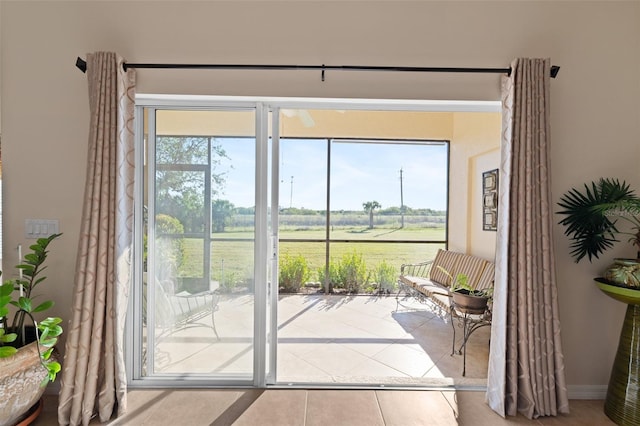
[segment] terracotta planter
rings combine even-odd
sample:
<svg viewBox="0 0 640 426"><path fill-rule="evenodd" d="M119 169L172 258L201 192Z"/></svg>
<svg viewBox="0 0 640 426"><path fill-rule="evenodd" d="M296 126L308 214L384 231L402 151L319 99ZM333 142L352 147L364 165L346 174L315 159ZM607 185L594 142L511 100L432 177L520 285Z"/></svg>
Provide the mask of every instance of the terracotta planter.
<svg viewBox="0 0 640 426"><path fill-rule="evenodd" d="M483 296L476 296L469 294L467 294L457 291L452 292L453 302L456 307L463 312L470 314L480 314L484 313L487 307L489 297Z"/></svg>
<svg viewBox="0 0 640 426"><path fill-rule="evenodd" d="M40 363L36 341L22 348L13 356L6 358L0 358L0 426L12 425L19 421L24 414L39 401L45 389L41 384L48 372Z"/></svg>

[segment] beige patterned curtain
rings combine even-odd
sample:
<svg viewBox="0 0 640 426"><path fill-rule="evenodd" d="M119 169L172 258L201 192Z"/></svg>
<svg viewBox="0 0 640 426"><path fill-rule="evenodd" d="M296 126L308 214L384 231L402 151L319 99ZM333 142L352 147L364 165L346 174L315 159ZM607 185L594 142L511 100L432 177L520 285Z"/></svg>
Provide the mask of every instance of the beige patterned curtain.
<svg viewBox="0 0 640 426"><path fill-rule="evenodd" d="M77 257L72 319L68 328L58 413L59 425L86 425L97 413L102 423L110 419L116 409L119 415L126 409L126 380L123 349L124 328L131 273L133 226L134 140L133 126L135 83L134 70L124 72L122 59L110 52L87 54L87 74L89 90L90 116L89 144L82 224Z"/></svg>
<svg viewBox="0 0 640 426"><path fill-rule="evenodd" d="M503 78L503 117L500 201L496 256L496 275L493 318L488 380L487 401L494 410L503 416L521 413L529 419L569 412L560 336L552 230L552 204L550 196L550 61L546 59L517 59L512 63L512 76Z"/></svg>

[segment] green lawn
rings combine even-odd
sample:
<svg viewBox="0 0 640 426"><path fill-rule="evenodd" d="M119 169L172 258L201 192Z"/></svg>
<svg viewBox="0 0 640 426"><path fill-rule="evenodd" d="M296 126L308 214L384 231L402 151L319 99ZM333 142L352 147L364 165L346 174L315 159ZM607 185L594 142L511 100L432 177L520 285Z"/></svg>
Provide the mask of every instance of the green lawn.
<svg viewBox="0 0 640 426"><path fill-rule="evenodd" d="M445 231L444 227L432 228L419 227L398 229L396 228L380 228L368 229L365 227L335 227L330 233L330 239L369 240L436 240L441 241L445 239ZM296 229L281 229L279 233L280 239L325 239L325 231L324 227L320 227L314 228L307 227ZM254 234L250 231L246 231L229 229L225 232L212 234L213 239L219 238L224 239L252 239Z"/></svg>
<svg viewBox="0 0 640 426"><path fill-rule="evenodd" d="M405 228L401 229L393 228L380 228L368 229L365 227L336 227L330 233L330 239L347 240L409 240L413 241L422 240L437 240L441 241L445 239L445 231L443 227L439 228ZM325 236L325 228L315 230L304 229L300 230L280 230L280 239L323 239Z"/></svg>
<svg viewBox="0 0 640 426"><path fill-rule="evenodd" d="M363 243L356 240L392 240L396 241L443 240L445 236L444 228L424 228L392 229L376 228L371 230L360 228L341 228L331 232L331 239L351 240L347 243L341 242L330 243L331 261L338 261L346 254L355 252L362 255L368 270L373 270L384 261L394 267L399 272L401 264L418 262L434 258L437 248L443 248L445 244L403 243L398 242L378 243ZM253 232L231 232L213 234L211 267L213 279L220 281L224 273L224 282L240 282L253 275ZM316 271L320 268L324 268L326 242L280 242L280 255L303 255L312 271L311 281L318 281ZM196 239L185 239L184 250L184 261L179 270L179 275L185 277L202 277L202 255L203 251L202 240ZM325 235L324 230L315 230L305 229L284 231L280 233L280 239L322 239Z"/></svg>

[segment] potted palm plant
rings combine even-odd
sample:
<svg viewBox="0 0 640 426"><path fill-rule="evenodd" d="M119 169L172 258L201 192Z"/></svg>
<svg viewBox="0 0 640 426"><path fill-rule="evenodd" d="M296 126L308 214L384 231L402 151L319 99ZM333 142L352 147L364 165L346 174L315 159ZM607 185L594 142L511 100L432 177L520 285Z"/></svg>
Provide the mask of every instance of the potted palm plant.
<svg viewBox="0 0 640 426"><path fill-rule="evenodd" d="M566 227L565 233L571 240L571 254L577 263L586 256L590 261L615 245L619 241L617 236L626 236L629 242L639 249L636 259L615 259L615 263L605 271L602 277L595 278L597 286L607 295L627 305L626 312L610 377L604 408L605 414L618 424L640 424L640 406L638 398L640 394L640 375L636 367L640 362L640 346L636 345L640 339L640 199L626 182L615 179L602 178L584 186L583 192L573 188L562 196L558 204L563 210L558 213L565 216L559 223ZM626 227L619 226L626 221Z"/></svg>
<svg viewBox="0 0 640 426"><path fill-rule="evenodd" d="M61 319L57 317L48 317L38 322L36 317L53 306L55 302L48 300L38 302L34 290L45 281L46 277L41 275L46 268L44 264L47 258L49 244L62 234L54 234L47 238L40 238L30 247L31 251L17 267L20 273L17 279L5 281L0 287L0 396L0 426L11 425L25 416L39 401L47 383L54 381L61 368L54 351L58 336L62 334Z"/></svg>
<svg viewBox="0 0 640 426"><path fill-rule="evenodd" d="M636 246L638 253L635 259L629 259L619 258L614 260L614 264L605 271L603 278L611 284L634 288L640 288L640 222L640 199L626 182L615 179L602 178L596 181L584 185L583 191L573 188L562 196L558 204L563 210L557 213L565 216L559 223L566 227L564 232L571 240L570 248L572 257L578 262L585 257L590 261L615 245L619 241L618 236L626 236L629 242ZM626 222L628 226L620 227L620 222Z"/></svg>

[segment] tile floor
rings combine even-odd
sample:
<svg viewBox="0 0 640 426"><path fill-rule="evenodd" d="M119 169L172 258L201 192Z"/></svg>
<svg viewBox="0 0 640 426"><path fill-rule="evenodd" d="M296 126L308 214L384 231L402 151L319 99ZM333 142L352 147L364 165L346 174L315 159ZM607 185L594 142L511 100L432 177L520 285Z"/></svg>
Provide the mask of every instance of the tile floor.
<svg viewBox="0 0 640 426"><path fill-rule="evenodd" d="M572 400L570 404L571 414L529 420L521 416L503 418L494 413L484 402L484 392L474 391L380 390L330 390L280 389L178 390L131 390L128 395L128 412L122 418L105 423L109 425L158 426L317 426L375 426L379 425L396 426L447 426L452 425L475 426L528 425L606 426L615 424L603 414L603 401ZM57 426L56 396L47 396L42 414L32 425L37 426ZM101 424L96 418L89 425Z"/></svg>
<svg viewBox="0 0 640 426"><path fill-rule="evenodd" d="M470 338L467 347L466 376L462 377L463 355L451 356L453 331L452 325L427 309L424 305L412 299L403 300L398 310L394 296L282 295L278 307L278 325L277 382L281 384L371 384L441 386L465 385L470 386L485 386L488 357L490 327L479 328ZM253 359L252 345L253 301L249 296L227 296L222 298L215 319L220 340L216 340L211 329L203 327L192 328L175 333L158 343L155 355L157 372L172 374L194 373L243 377L250 377ZM460 345L462 331L458 328L456 346Z"/></svg>
<svg viewBox="0 0 640 426"><path fill-rule="evenodd" d="M366 383L448 385L463 383L484 386L488 356L490 327L482 328L472 335L468 345L466 377L462 378L462 355L451 356L453 331L451 324L427 310L425 306L410 299L403 301L403 305L396 311L396 299L392 296L281 296L279 304L279 325L278 380L282 383L316 382L331 383ZM458 347L461 340L458 332Z"/></svg>
<svg viewBox="0 0 640 426"><path fill-rule="evenodd" d="M571 415L530 420L520 416L503 419L485 405L483 388L486 384L486 371L490 330L487 326L473 334L468 344L467 377L462 377L462 356L451 354L452 326L410 299L396 312L396 297L359 296L355 297L290 295L280 297L278 325L279 330L278 381L281 387L291 384L291 388L244 389L133 389L129 391L127 415L107 423L111 425L195 425L307 426L444 425L498 425L521 424L546 425L613 425L603 413L603 401L571 400ZM197 371L206 374L248 374L251 364L252 299L245 297L228 297L221 301L216 317L216 326L221 339L212 338L210 329L201 327L185 330L160 343L156 361L158 368L167 372ZM57 425L57 396L46 395L44 411L33 426ZM386 390L320 389L305 385L311 382L334 387L346 384L389 384ZM94 418L92 425L101 424ZM393 389L393 384L405 387Z"/></svg>

